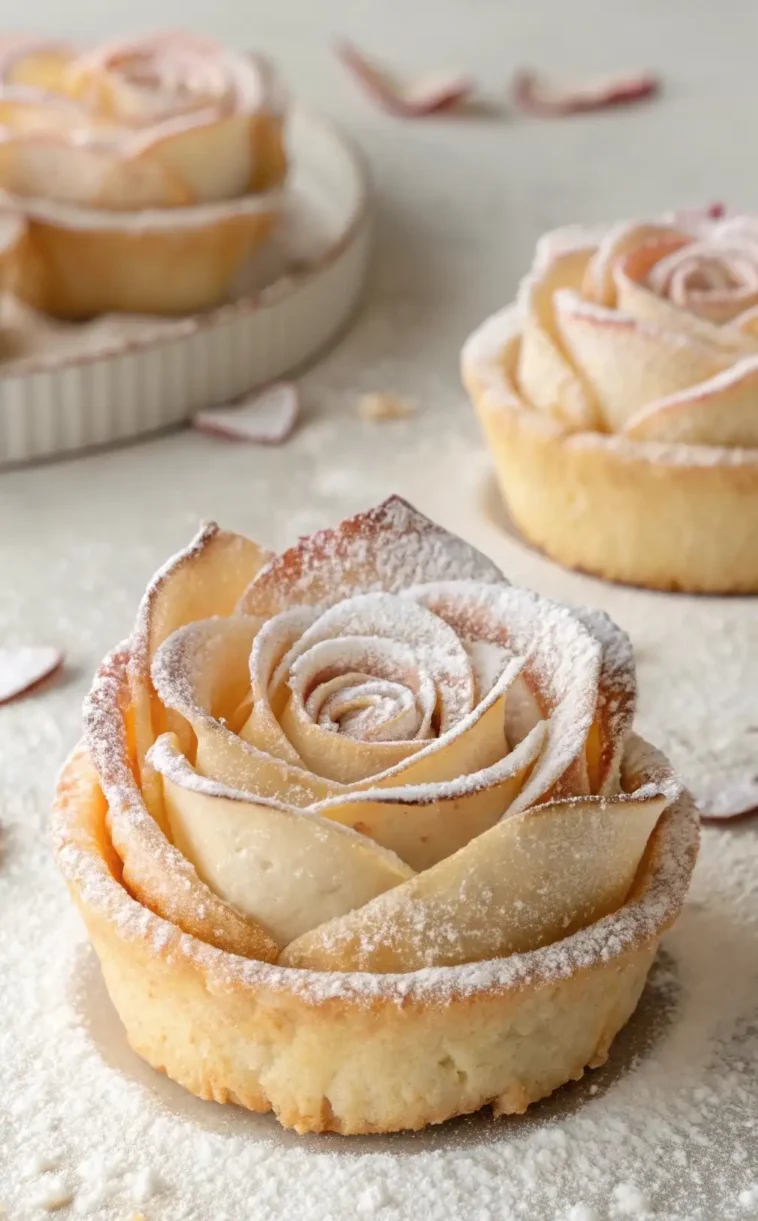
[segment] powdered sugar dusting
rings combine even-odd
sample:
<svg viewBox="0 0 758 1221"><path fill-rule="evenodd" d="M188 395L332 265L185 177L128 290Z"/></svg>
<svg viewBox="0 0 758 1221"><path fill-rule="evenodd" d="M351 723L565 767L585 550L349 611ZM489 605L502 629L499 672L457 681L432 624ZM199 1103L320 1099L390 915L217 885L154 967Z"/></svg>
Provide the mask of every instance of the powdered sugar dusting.
<svg viewBox="0 0 758 1221"><path fill-rule="evenodd" d="M698 838L697 823L689 798L683 797L663 815L656 834L653 869L641 894L622 909L560 942L529 953L453 967L433 967L403 975L316 972L282 968L230 955L177 930L135 902L100 862L94 867L82 851L66 844L59 858L66 877L82 886L88 902L117 924L125 940L149 938L156 946L164 947L169 936L175 951L201 966L214 987L233 988L239 983L297 992L315 1005L337 996L368 1003L379 997L398 1006L412 998L418 1001L462 997L485 990L503 990L525 983L548 982L566 978L576 970L623 954L625 950L654 937L674 919L684 900Z"/></svg>
<svg viewBox="0 0 758 1221"><path fill-rule="evenodd" d="M489 582L502 582L503 576L494 564L469 544L437 526L399 497L393 496L379 506L342 523L338 531L327 529L300 540L298 545L272 560L258 575L242 599L241 608L248 613L268 612L289 605L333 604L356 592L367 593L380 590L396 593L413 585L451 577Z"/></svg>
<svg viewBox="0 0 758 1221"><path fill-rule="evenodd" d="M758 1177L752 1158L756 1093L756 897L755 832L749 823L707 832L690 902L664 943L666 949L636 1016L613 1046L610 1063L517 1119L493 1121L487 1113L412 1137L300 1138L281 1132L274 1119L197 1101L142 1064L127 1048L81 926L53 867L41 823L50 788L39 763L56 757L79 730L77 702L62 687L6 710L0 756L7 797L2 820L10 829L0 861L0 909L4 914L4 962L15 986L0 999L7 1056L0 1063L6 1107L0 1109L0 1195L10 1219L38 1221L31 1204L46 1175L63 1174L73 1194L72 1216L133 1221L135 1212L152 1221L214 1216L222 1190L229 1218L247 1216L253 1199L260 1221L280 1221L297 1192L303 1221L351 1221L371 1206L382 1221L407 1221L423 1202L430 1221L489 1214L499 1220L617 1221L616 1188L623 1183L644 1192L654 1221L743 1221ZM659 741L667 723L685 735L697 696L695 687L681 690L681 707L667 705L661 663L672 600L604 586L562 573L499 534L487 537L484 518L466 519L466 486L459 511L462 531L504 555L507 572L552 589L556 595L587 601L599 590L612 601L614 615L634 631L643 667L643 707L650 734ZM694 683L714 663L724 700L737 689L725 650L739 662L735 604L679 599L674 607L681 637ZM685 753L712 768L725 750L720 727L729 704L716 700L712 739L699 734ZM132 903L134 936L148 932L156 945L175 945L176 931ZM150 1172L152 1196L137 1203L131 1191ZM97 888L122 894L106 877ZM56 1163L46 1171L32 1154ZM113 628L101 623L104 642Z"/></svg>

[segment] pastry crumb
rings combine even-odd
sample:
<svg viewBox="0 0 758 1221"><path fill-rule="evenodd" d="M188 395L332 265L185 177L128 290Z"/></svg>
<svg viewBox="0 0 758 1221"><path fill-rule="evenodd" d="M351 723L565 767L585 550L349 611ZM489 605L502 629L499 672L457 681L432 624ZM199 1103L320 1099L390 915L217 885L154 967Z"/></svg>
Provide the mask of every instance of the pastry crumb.
<svg viewBox="0 0 758 1221"><path fill-rule="evenodd" d="M391 393L383 392L374 392L361 395L356 404L356 410L362 419L373 422L383 422L389 420L404 419L413 415L416 409L414 404L409 400Z"/></svg>

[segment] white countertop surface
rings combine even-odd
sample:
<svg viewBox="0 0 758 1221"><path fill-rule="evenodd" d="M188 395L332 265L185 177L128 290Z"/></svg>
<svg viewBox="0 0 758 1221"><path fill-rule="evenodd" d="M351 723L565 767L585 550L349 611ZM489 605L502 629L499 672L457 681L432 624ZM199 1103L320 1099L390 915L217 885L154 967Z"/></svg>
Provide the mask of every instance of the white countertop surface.
<svg viewBox="0 0 758 1221"><path fill-rule="evenodd" d="M67 668L56 686L0 710L0 1199L8 1221L43 1218L58 1185L66 1203L57 1216L149 1221L351 1221L356 1217L476 1221L606 1221L626 1217L703 1221L758 1218L758 953L758 822L707 831L692 897L630 1029L620 1038L608 1066L519 1119L466 1121L415 1137L302 1139L279 1131L274 1121L195 1101L139 1063L126 1046L81 929L50 859L45 827L55 771L76 739L81 700L98 659L128 631L139 596L153 570L209 517L276 547L396 491L493 554L512 579L566 600L604 605L631 633L639 652L642 730L667 750L695 788L716 777L733 784L758 770L758 665L757 601L677 598L617 588L558 570L508 533L488 479L488 462L456 372L460 344L475 323L511 297L541 230L571 221L595 222L713 200L758 207L758 173L753 172L756 14L749 3L640 0L634 7L594 0L508 4L498 0L291 0L154 2L71 0L63 20L46 0L30 0L23 13L27 28L88 37L179 23L273 54L297 97L339 119L361 143L373 169L378 201L378 253L366 302L350 334L303 378L306 416L290 442L274 450L227 444L186 430L110 452L0 475L0 642L56 643L67 650ZM499 106L514 67L526 63L570 75L652 66L664 74L661 100L622 111L544 122L507 114L401 123L372 108L329 51L336 33L410 68L466 68ZM417 400L418 414L403 423L370 425L353 410L359 393L388 390Z"/></svg>

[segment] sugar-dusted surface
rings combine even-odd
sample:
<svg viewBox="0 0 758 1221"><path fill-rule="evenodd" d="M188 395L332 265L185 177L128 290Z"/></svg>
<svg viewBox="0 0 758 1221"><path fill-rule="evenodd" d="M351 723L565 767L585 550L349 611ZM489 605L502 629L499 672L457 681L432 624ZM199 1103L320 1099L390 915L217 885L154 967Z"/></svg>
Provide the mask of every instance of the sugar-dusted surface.
<svg viewBox="0 0 758 1221"><path fill-rule="evenodd" d="M520 1119L465 1121L415 1137L322 1139L284 1135L273 1121L195 1101L141 1064L124 1044L81 928L49 856L45 828L54 772L77 735L79 707L97 661L127 632L149 573L191 536L200 518L215 518L276 547L396 491L491 554L513 580L577 603L601 604L631 633L639 660L641 732L666 749L694 786L720 794L758 774L758 618L755 601L672 597L616 588L558 570L509 536L485 478L488 464L457 378L458 345L475 324L512 295L541 231L574 220L592 224L620 216L653 215L688 201L728 198L745 208L758 205L750 158L755 118L745 100L754 78L754 45L740 34L748 7L738 0L709 7L676 0L627 12L595 0L527 6L436 0L361 6L338 0L315 6L295 0L260 0L253 21L241 6L165 8L165 23L194 23L239 45L260 45L273 52L306 101L333 111L361 138L374 166L382 207L374 287L352 336L304 379L308 405L298 434L274 451L219 444L189 432L102 456L0 477L1 643L55 641L69 658L59 684L0 711L1 858L0 862L0 1199L9 1221L41 1221L56 1194L70 1192L74 1203L57 1216L108 1221L280 1220L489 1221L755 1221L758 1211L755 1116L758 1111L757 975L758 827L748 822L706 832L691 898L633 1023L619 1041L608 1065ZM333 28L411 71L432 64L468 67L498 99L514 66L525 61L591 73L647 62L663 71L667 88L660 102L627 111L555 122L431 120L406 125L375 112L333 62L326 35ZM84 37L155 25L153 0L113 0L106 19L95 0L71 0L65 30ZM356 418L355 399L379 386L419 400L415 418L378 428ZM23 24L57 30L62 20L44 0L30 0ZM629 147L645 147L644 161L630 164ZM401 55L395 21L408 31Z"/></svg>

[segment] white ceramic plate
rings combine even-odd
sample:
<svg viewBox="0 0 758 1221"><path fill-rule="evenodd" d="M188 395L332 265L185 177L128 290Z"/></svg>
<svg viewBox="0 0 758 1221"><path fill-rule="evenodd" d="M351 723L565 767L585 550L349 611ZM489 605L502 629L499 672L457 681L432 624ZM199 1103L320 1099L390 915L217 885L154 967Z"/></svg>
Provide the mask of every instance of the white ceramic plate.
<svg viewBox="0 0 758 1221"><path fill-rule="evenodd" d="M208 313L177 320L112 315L81 325L57 324L6 301L0 364L0 467L35 460L134 437L181 423L199 409L227 402L250 389L283 376L312 358L345 326L358 302L364 282L370 246L369 184L362 160L330 122L310 112L295 109L288 128L292 170L288 208L280 236L250 270L236 300Z"/></svg>

